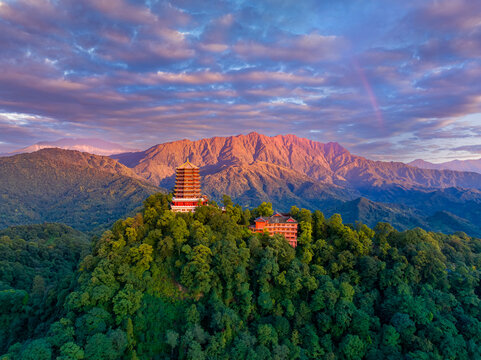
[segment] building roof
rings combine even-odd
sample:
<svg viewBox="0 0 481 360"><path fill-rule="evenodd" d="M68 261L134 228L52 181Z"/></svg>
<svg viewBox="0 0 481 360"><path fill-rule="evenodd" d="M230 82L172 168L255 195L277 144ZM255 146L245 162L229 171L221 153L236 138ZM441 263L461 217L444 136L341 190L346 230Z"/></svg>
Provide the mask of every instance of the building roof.
<svg viewBox="0 0 481 360"><path fill-rule="evenodd" d="M185 163L178 167L176 168L179 169L198 169L198 167L194 165L187 160Z"/></svg>
<svg viewBox="0 0 481 360"><path fill-rule="evenodd" d="M277 213L270 217L260 217L256 219L255 218L255 222L279 223L296 223L298 222L289 215L291 214L285 214Z"/></svg>

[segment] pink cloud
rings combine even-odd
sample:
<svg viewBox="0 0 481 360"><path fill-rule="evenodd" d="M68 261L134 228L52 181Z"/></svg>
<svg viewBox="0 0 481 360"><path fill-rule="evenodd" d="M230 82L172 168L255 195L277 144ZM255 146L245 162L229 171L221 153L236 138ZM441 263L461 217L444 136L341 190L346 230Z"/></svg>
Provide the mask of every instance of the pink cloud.
<svg viewBox="0 0 481 360"><path fill-rule="evenodd" d="M429 1L426 6L421 6L420 10L414 13L414 18L416 22L440 29L463 30L472 30L481 26L481 4L479 1L465 0L438 0L438 1Z"/></svg>
<svg viewBox="0 0 481 360"><path fill-rule="evenodd" d="M96 49L96 53L103 58L112 61L122 61L128 63L142 63L155 62L161 60L171 61L188 59L195 55L195 50L191 48L181 33L171 29L155 26L152 33L135 39L128 39L125 35L113 33L107 33L105 34L110 43L102 44Z"/></svg>
<svg viewBox="0 0 481 360"><path fill-rule="evenodd" d="M188 84L204 84L217 83L227 81L227 77L221 73L206 71L201 72L191 73L178 73L158 72L154 75L149 78L155 82L160 82Z"/></svg>
<svg viewBox="0 0 481 360"><path fill-rule="evenodd" d="M481 25L481 5L475 1L457 0L442 1L433 3L428 10L433 16L443 19L448 19L458 26L464 29L468 29L479 28Z"/></svg>
<svg viewBox="0 0 481 360"><path fill-rule="evenodd" d="M343 50L346 48L347 44L344 39L336 36L326 36L315 33L305 35L289 36L283 36L275 42L267 44L254 41L241 41L234 45L235 52L240 56L247 59L269 59L277 61L297 61L311 63L326 60L334 60L340 57Z"/></svg>
<svg viewBox="0 0 481 360"><path fill-rule="evenodd" d="M280 82L287 83L295 83L311 85L320 85L325 83L325 78L321 76L318 76L310 74L301 74L291 73L279 71L274 72L268 71L250 71L250 72L239 74L235 77L237 81L250 81L258 83Z"/></svg>
<svg viewBox="0 0 481 360"><path fill-rule="evenodd" d="M131 22L140 24L151 23L155 22L156 18L150 11L147 7L143 6L134 6L130 4L123 0L88 0L89 5L93 8L100 12L104 15L112 18L118 20Z"/></svg>
<svg viewBox="0 0 481 360"><path fill-rule="evenodd" d="M27 30L39 32L64 32L58 24L64 21L69 17L65 12L59 12L51 2L47 0L22 0L12 3L8 3L0 1L0 18L16 25L20 25Z"/></svg>
<svg viewBox="0 0 481 360"><path fill-rule="evenodd" d="M240 83L251 83L262 84L277 83L296 84L321 85L325 83L324 77L313 75L306 73L291 73L279 71L258 71L236 72L225 73L209 71L186 72L176 73L158 71L160 72L137 75L133 75L125 72L119 74L120 82L124 84L134 84L159 85L165 83L199 85L204 85L227 82Z"/></svg>
<svg viewBox="0 0 481 360"><path fill-rule="evenodd" d="M121 31L113 29L107 29L102 32L102 37L107 40L118 44L127 44L131 41L131 37L123 31Z"/></svg>
<svg viewBox="0 0 481 360"><path fill-rule="evenodd" d="M199 46L199 48L205 51L211 52L218 53L226 51L229 47L229 46L225 44L215 43L211 43L205 44L201 43Z"/></svg>

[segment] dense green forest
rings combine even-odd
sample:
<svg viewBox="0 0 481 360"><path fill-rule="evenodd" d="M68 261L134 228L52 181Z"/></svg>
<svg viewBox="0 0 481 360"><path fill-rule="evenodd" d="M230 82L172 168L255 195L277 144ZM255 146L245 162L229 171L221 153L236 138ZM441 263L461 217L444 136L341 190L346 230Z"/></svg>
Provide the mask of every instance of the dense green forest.
<svg viewBox="0 0 481 360"><path fill-rule="evenodd" d="M84 234L65 225L57 224L16 226L0 231L0 352L4 353L10 344L33 337L44 335L52 322L59 319L59 311L62 307L65 299L75 284L74 280L78 262L88 253L90 246L90 241Z"/></svg>
<svg viewBox="0 0 481 360"><path fill-rule="evenodd" d="M362 224L346 225L338 214L326 220L320 211L292 209L292 214L300 222L299 245L295 250L280 235L251 234L246 226L254 216L272 213L270 204L262 204L251 213L225 198L225 213L215 205L198 208L194 215L168 212L169 196L157 194L146 199L142 213L118 222L93 243L92 251L80 263L75 287L66 298L52 305L57 319L39 336L39 330L28 340L20 339L9 347L2 359L299 359L481 359L481 314L480 291L481 241L461 233L446 235L417 229L399 232L387 223L380 223L373 230ZM29 292L25 291L9 304L2 299L2 309L16 309ZM19 331L13 322L11 332Z"/></svg>

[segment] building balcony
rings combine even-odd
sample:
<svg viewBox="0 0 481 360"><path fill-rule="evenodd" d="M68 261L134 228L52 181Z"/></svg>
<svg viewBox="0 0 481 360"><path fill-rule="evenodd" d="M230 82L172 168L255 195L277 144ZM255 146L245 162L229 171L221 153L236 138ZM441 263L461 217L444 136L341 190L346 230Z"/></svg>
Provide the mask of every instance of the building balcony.
<svg viewBox="0 0 481 360"><path fill-rule="evenodd" d="M203 200L203 198L201 197L173 197L172 199L173 203L175 201L196 201Z"/></svg>

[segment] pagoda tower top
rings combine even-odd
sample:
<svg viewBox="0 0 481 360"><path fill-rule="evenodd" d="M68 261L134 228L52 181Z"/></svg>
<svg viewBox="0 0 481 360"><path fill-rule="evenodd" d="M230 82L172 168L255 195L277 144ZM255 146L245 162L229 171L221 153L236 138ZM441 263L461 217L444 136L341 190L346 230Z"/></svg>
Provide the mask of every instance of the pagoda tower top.
<svg viewBox="0 0 481 360"><path fill-rule="evenodd" d="M178 167L176 168L179 169L198 169L198 167L193 164L188 160L186 162Z"/></svg>

